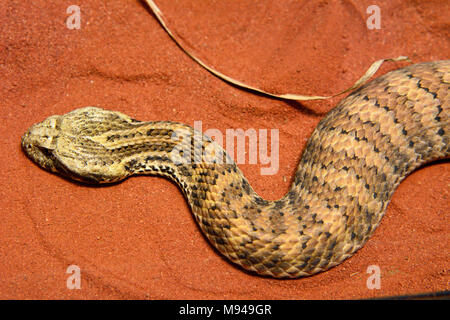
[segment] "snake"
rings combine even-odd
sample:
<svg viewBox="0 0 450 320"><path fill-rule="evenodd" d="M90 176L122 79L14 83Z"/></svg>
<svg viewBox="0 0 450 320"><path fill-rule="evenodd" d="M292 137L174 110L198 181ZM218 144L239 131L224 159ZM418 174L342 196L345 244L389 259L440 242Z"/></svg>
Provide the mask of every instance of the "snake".
<svg viewBox="0 0 450 320"><path fill-rule="evenodd" d="M133 175L160 175L173 180L182 191L201 230L214 247L231 261L251 273L278 278L297 278L322 272L341 263L363 246L380 223L395 189L404 178L421 165L440 159L448 159L450 155L450 60L414 64L392 71L372 80L343 99L321 119L307 142L288 192L280 200L266 201L255 192L242 172L223 148L211 138L187 125L169 121L139 121L117 111L110 111L95 106L76 109L63 115L54 115L30 127L21 138L21 146L27 156L41 167L64 177L90 184L117 182Z"/></svg>

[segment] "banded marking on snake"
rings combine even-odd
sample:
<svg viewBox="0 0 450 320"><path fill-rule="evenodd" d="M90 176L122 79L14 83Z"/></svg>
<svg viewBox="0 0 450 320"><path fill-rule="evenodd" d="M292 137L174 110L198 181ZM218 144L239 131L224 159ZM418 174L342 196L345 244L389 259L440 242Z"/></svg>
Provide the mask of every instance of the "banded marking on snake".
<svg viewBox="0 0 450 320"><path fill-rule="evenodd" d="M449 157L450 123L450 61L439 61L413 65L390 72L368 83L345 98L321 120L309 139L287 195L276 201L268 201L258 196L234 162L225 161L206 161L204 153L191 149L190 159L199 158L201 162L181 163L170 157L176 146L190 147L193 128L184 124L164 121L152 122L137 121L122 113L91 107L77 109L62 116L56 115L34 125L23 135L21 143L26 154L43 168L72 179L93 183L107 183L121 180L135 174L163 175L175 181L183 192L201 229L213 245L234 263L259 274L282 278L294 278L316 274L337 265L363 246L379 224L394 190L405 177L420 165L435 160ZM209 137L203 136L202 151L211 147L223 153L223 160L229 156Z"/></svg>

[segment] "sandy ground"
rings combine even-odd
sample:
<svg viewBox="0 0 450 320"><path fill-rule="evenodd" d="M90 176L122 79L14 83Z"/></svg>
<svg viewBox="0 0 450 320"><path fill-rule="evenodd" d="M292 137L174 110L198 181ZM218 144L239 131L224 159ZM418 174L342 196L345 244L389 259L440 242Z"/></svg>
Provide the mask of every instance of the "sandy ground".
<svg viewBox="0 0 450 320"><path fill-rule="evenodd" d="M245 273L218 254L201 234L177 185L162 178L138 177L110 187L94 188L72 183L36 167L19 148L20 137L29 126L53 114L62 114L78 107L93 105L121 111L139 120L171 120L191 124L201 119L204 128L279 129L279 172L271 176L260 175L261 164L240 166L256 191L267 199L278 199L287 191L306 141L318 122L339 100L300 103L280 101L238 89L225 83L198 66L174 44L141 1L78 1L81 11L81 29L69 30L66 25L68 1L1 1L0 6L0 134L1 138L0 213L0 298L29 299L214 299L333 299L374 297L449 290L449 206L450 165L445 160L423 168L408 177L396 191L380 226L364 248L340 266L316 276L295 280L275 280ZM193 51L217 69L240 80L270 91L328 95L349 87L377 59L407 54L414 62L448 59L450 50L449 18L450 4L446 1L428 1L376 0L381 12L381 30L368 30L366 8L375 1L229 1L157 0L171 27ZM366 285L369 265L378 265L381 271L381 289L369 290ZM69 290L66 286L70 264L81 269L81 290ZM378 75L408 64L401 62L383 65Z"/></svg>

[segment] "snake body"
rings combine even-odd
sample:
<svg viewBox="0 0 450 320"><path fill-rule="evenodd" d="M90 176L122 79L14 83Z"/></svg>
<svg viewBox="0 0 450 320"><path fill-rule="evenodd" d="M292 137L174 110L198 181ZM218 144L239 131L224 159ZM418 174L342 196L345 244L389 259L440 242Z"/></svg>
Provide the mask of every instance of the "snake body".
<svg viewBox="0 0 450 320"><path fill-rule="evenodd" d="M22 146L27 155L42 167L70 178L93 183L107 183L121 180L135 174L163 175L175 181L183 192L201 229L214 246L234 263L262 275L292 278L315 274L341 263L364 244L379 224L394 190L405 176L426 162L449 157L450 123L450 61L438 61L413 65L385 74L352 93L342 101L322 119L308 141L289 191L284 197L276 201L267 201L258 196L239 169L220 146L208 137L183 124L165 121L143 122L135 120L124 114L92 107L78 109L61 116L52 116L30 128L22 137ZM200 147L193 147L195 135L202 137Z"/></svg>

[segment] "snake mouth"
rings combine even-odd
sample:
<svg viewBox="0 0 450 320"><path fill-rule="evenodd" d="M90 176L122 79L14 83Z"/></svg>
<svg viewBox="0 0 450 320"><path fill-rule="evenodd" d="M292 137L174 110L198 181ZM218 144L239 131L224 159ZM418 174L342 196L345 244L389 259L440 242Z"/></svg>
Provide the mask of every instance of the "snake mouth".
<svg viewBox="0 0 450 320"><path fill-rule="evenodd" d="M39 166L46 170L51 172L56 173L61 176L66 178L75 180L79 182L90 184L97 184L102 182L100 177L92 176L94 177L80 175L70 169L65 165L61 162L55 154L53 149L34 143L33 134L28 131L22 136L21 146L23 150L28 157L35 163Z"/></svg>
<svg viewBox="0 0 450 320"><path fill-rule="evenodd" d="M36 138L34 134L29 130L22 136L21 143L22 149L28 157L36 163L41 167L49 171L56 172L55 165L55 157L52 149L44 146L36 142Z"/></svg>
<svg viewBox="0 0 450 320"><path fill-rule="evenodd" d="M23 150L27 156L41 167L49 171L56 171L54 170L53 161L53 156L50 150L42 147L42 148L34 145L23 140L22 143L22 148Z"/></svg>

